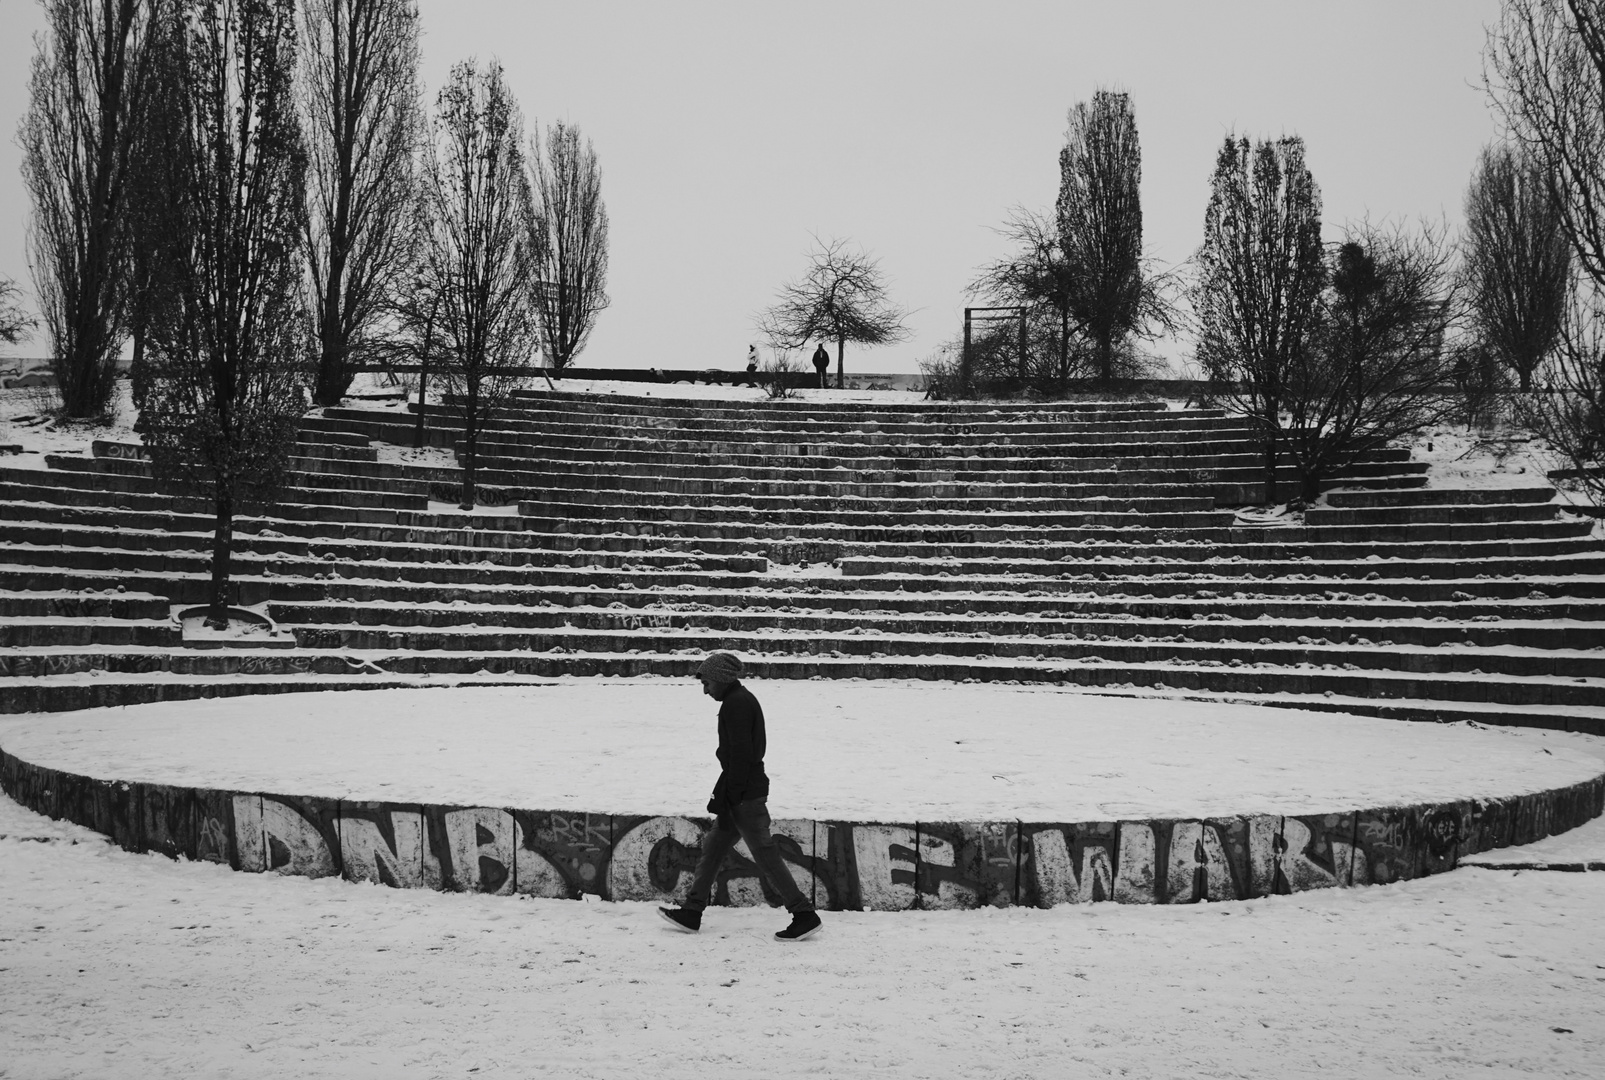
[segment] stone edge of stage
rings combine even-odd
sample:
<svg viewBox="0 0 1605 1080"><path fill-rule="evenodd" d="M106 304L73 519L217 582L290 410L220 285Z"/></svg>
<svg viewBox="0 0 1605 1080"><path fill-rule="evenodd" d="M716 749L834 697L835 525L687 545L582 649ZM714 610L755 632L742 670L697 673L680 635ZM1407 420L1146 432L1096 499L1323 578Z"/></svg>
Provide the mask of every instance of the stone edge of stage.
<svg viewBox="0 0 1605 1080"><path fill-rule="evenodd" d="M1067 823L1010 821L889 823L783 819L773 823L785 859L800 887L822 909L895 910L1055 905L1104 900L1142 904L1232 900L1326 888L1390 883L1447 871L1478 852L1536 841L1591 820L1605 811L1605 774L1570 785L1530 794L1285 817L1276 815ZM0 748L0 790L33 811L99 831L124 849L218 863L246 872L268 872L448 891L673 903L683 900L709 819L374 802L105 780L34 765ZM775 901L742 847L727 862L719 878L715 902L745 906Z"/></svg>

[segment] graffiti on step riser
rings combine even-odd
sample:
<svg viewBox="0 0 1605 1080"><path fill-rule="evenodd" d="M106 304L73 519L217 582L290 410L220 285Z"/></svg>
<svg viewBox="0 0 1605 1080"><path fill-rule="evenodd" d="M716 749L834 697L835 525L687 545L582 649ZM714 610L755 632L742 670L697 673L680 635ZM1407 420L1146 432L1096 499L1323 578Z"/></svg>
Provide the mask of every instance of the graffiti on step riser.
<svg viewBox="0 0 1605 1080"><path fill-rule="evenodd" d="M674 617L666 613L644 613L619 616L617 620L620 628L628 630L637 630L645 628L666 628L674 626Z"/></svg>
<svg viewBox="0 0 1605 1080"><path fill-rule="evenodd" d="M312 659L304 657L268 656L246 656L239 660L239 673L249 675L276 675L307 674L313 670Z"/></svg>
<svg viewBox="0 0 1605 1080"><path fill-rule="evenodd" d="M1591 820L1605 810L1605 776L1566 788L1529 795L1313 816L1256 815L1207 819L1066 823L860 823L776 818L772 833L796 885L820 908L886 910L1104 903L1174 904L1229 900L1405 880L1454 868L1466 854L1526 843ZM393 887L563 898L583 896L673 904L685 898L711 821L677 816L615 815L258 795L94 779L27 764L0 753L0 787L25 807L101 831L125 848L223 863L241 870L318 877L332 876ZM779 899L741 843L723 865L716 881L715 904L772 905Z"/></svg>
<svg viewBox="0 0 1605 1080"><path fill-rule="evenodd" d="M862 825L777 819L772 830L799 887L822 906L891 910L1025 904L1042 907L1103 901L1146 904L1228 900L1405 879L1448 867L1474 824L1449 810L1307 817L1256 816L1205 821L1142 821L1061 825ZM680 817L637 818L480 808L403 807L345 803L321 816L315 801L234 795L233 818L240 869L312 876L337 875L399 887L562 897L591 893L612 899L675 902L685 899L709 822ZM722 871L715 901L741 905L774 901L743 842Z"/></svg>
<svg viewBox="0 0 1605 1080"><path fill-rule="evenodd" d="M97 440L93 443L92 449L95 457L135 461L144 461L149 460L149 455L145 447L141 445L104 442Z"/></svg>

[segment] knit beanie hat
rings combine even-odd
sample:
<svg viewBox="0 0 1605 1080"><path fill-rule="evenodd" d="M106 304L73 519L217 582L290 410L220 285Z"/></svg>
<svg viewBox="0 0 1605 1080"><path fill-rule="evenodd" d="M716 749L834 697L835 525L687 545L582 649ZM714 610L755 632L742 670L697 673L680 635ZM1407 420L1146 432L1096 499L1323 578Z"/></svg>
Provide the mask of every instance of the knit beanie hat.
<svg viewBox="0 0 1605 1080"><path fill-rule="evenodd" d="M705 678L714 683L731 683L738 679L742 671L742 661L730 652L714 652L706 658L697 671L698 678Z"/></svg>

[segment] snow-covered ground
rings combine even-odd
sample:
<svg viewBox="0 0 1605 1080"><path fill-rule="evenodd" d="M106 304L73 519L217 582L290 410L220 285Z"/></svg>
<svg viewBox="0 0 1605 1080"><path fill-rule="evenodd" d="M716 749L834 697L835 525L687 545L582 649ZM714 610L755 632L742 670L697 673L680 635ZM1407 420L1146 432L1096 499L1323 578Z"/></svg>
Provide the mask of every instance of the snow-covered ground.
<svg viewBox="0 0 1605 1080"><path fill-rule="evenodd" d="M1025 687L835 680L751 682L765 708L775 815L857 821L981 820L1078 821L1272 814L1298 815L1534 792L1578 783L1605 772L1605 739L1536 730L1429 724L1251 706L1117 697ZM699 815L715 778L716 706L692 680L574 678L539 686L367 691L183 701L0 720L0 747L31 763L91 776L181 786L369 800L654 815Z"/></svg>
<svg viewBox="0 0 1605 1080"><path fill-rule="evenodd" d="M1036 1080L1088 1077L1356 1078L1599 1077L1605 1058L1605 874L1466 870L1401 884L1187 907L1069 905L1047 910L827 914L825 932L798 946L771 941L784 915L759 908L715 909L698 937L673 933L646 904L510 899L250 874L120 851L85 829L33 815L0 795L0 1076L10 1080L200 1076L210 1078L638 1078L699 1080L864 1077Z"/></svg>

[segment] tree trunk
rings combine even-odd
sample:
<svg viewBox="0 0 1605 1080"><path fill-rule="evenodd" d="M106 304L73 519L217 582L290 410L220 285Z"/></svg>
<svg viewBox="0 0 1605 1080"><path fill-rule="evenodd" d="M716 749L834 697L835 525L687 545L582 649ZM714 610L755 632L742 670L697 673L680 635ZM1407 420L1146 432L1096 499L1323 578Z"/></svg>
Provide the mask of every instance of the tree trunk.
<svg viewBox="0 0 1605 1080"><path fill-rule="evenodd" d="M474 508L476 495L474 478L476 465L478 425L477 410L477 401L471 396L465 414L463 475L461 499L458 509L469 512Z"/></svg>
<svg viewBox="0 0 1605 1080"><path fill-rule="evenodd" d="M213 544L209 607L205 625L218 630L226 630L229 624L227 607L232 537L233 498L220 476L215 502L215 524Z"/></svg>
<svg viewBox="0 0 1605 1080"><path fill-rule="evenodd" d="M1276 432L1274 428L1268 432L1264 445L1264 502L1268 505L1275 505L1277 491L1276 470L1278 452Z"/></svg>
<svg viewBox="0 0 1605 1080"><path fill-rule="evenodd" d="M1060 307L1061 320L1059 348L1059 369L1061 388L1067 388L1069 380L1069 357L1068 350L1069 328L1069 318L1068 303Z"/></svg>
<svg viewBox="0 0 1605 1080"><path fill-rule="evenodd" d="M1320 487L1323 477L1318 473L1306 471L1301 478L1300 496L1306 504L1312 504L1320 497Z"/></svg>
<svg viewBox="0 0 1605 1080"><path fill-rule="evenodd" d="M320 357L315 399L320 406L338 406L353 381L353 374L348 369L348 360L340 324L340 287L343 277L344 259L336 252L331 258L329 276L321 306L319 331Z"/></svg>
<svg viewBox="0 0 1605 1080"><path fill-rule="evenodd" d="M1111 384L1113 378L1112 365L1112 336L1106 332L1099 334L1098 351L1099 381L1105 385Z"/></svg>
<svg viewBox="0 0 1605 1080"><path fill-rule="evenodd" d="M844 389L844 338L838 338L837 343L838 347L836 388L839 390Z"/></svg>
<svg viewBox="0 0 1605 1080"><path fill-rule="evenodd" d="M427 365L427 353L425 353L420 363L418 390L418 402L414 434L414 449L420 449L424 446L427 378L428 374Z"/></svg>

